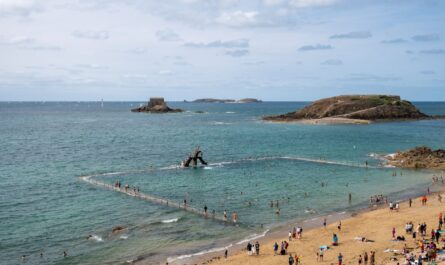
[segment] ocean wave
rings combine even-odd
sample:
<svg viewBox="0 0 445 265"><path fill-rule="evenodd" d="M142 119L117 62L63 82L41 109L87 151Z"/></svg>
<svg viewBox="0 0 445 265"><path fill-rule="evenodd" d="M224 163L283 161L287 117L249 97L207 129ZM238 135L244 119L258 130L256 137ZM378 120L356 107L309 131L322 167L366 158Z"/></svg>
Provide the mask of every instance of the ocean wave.
<svg viewBox="0 0 445 265"><path fill-rule="evenodd" d="M229 111L224 112L227 114L235 114L237 112Z"/></svg>
<svg viewBox="0 0 445 265"><path fill-rule="evenodd" d="M169 219L161 221L163 223L169 223L178 222L180 218L172 218L174 219Z"/></svg>
<svg viewBox="0 0 445 265"><path fill-rule="evenodd" d="M229 125L233 123L224 122L214 121L216 122L212 122L211 124L216 125Z"/></svg>
<svg viewBox="0 0 445 265"><path fill-rule="evenodd" d="M126 240L126 238L127 240L129 236L127 235L122 235L118 238Z"/></svg>
<svg viewBox="0 0 445 265"><path fill-rule="evenodd" d="M238 245L244 244L253 240L254 240L264 237L270 230L268 229L266 230L262 233L260 234L256 234L256 233L251 235L240 241L235 244Z"/></svg>
<svg viewBox="0 0 445 265"><path fill-rule="evenodd" d="M88 237L88 240L93 240L97 242L102 242L104 241L103 238L97 235L93 235L95 234L91 235Z"/></svg>
<svg viewBox="0 0 445 265"><path fill-rule="evenodd" d="M224 247L214 248L206 250L201 251L196 253L191 254L187 254L176 257L169 257L167 258L167 262L170 263L179 260L190 258L197 256L199 256L215 252L224 251L224 250L232 247L233 245L231 244L229 245Z"/></svg>
<svg viewBox="0 0 445 265"><path fill-rule="evenodd" d="M205 166L204 169L209 170L213 169L213 167L207 166Z"/></svg>

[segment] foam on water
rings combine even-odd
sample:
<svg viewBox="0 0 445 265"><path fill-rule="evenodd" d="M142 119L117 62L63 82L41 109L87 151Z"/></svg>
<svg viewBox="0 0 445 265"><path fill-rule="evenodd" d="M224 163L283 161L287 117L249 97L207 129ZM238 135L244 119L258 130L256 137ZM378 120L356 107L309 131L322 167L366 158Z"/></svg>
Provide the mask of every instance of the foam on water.
<svg viewBox="0 0 445 265"><path fill-rule="evenodd" d="M230 244L229 245L222 247L205 250L195 253L182 255L177 257L168 257L167 260L169 263L184 259L192 258L193 257L205 255L211 253L223 251L232 247L234 245Z"/></svg>
<svg viewBox="0 0 445 265"><path fill-rule="evenodd" d="M239 245L247 243L251 241L256 240L260 238L265 237L266 235L270 230L268 229L263 232L264 233L258 234L253 234L240 241L235 244L238 245Z"/></svg>
<svg viewBox="0 0 445 265"><path fill-rule="evenodd" d="M180 218L172 218L174 219L169 219L161 221L163 223L171 223L178 222Z"/></svg>

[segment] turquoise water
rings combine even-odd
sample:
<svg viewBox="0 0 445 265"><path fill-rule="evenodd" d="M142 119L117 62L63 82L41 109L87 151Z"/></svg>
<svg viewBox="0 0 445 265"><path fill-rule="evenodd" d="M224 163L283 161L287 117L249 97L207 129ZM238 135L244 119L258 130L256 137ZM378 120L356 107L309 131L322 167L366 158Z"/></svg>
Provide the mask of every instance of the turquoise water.
<svg viewBox="0 0 445 265"><path fill-rule="evenodd" d="M445 121L441 120L374 124L361 126L348 125L320 126L264 123L259 118L263 115L287 112L300 108L307 103L296 102L249 104L206 104L172 103L172 107L179 107L192 111L178 114L154 115L128 112L140 103L105 103L103 109L98 102L44 103L4 103L0 104L0 175L2 186L0 197L0 264L22 264L20 256L30 255L25 264L121 264L128 260L144 258L156 264L165 259L237 242L255 233L260 234L265 230L295 219L302 220L313 216L365 206L370 195L383 193L395 199L424 191L434 172L403 170L403 176L391 177L393 169L380 167L381 161L370 156L372 154L386 154L420 145L444 148ZM185 198L196 208L203 208L204 204L219 214L226 208L230 216L233 210L238 212L239 227L226 225L179 210L157 205L122 194L95 187L79 180L79 176L109 172L124 172L113 176L98 176L97 180L112 183L118 179L123 183L140 186L143 192L180 202ZM204 152L204 158L212 164L205 168L179 170L162 168L177 164L198 144ZM445 114L445 103L415 103L421 110L430 114ZM269 206L271 200L279 200L281 213L278 217ZM111 228L118 225L129 227L125 233L111 235ZM97 235L96 240L85 240L88 234ZM350 192L353 198L351 206L346 198ZM69 258L63 258L63 250L68 250ZM196 114L194 110L203 110L205 114ZM364 162L369 161L370 166L365 169ZM143 170L138 173L130 173L135 170Z"/></svg>

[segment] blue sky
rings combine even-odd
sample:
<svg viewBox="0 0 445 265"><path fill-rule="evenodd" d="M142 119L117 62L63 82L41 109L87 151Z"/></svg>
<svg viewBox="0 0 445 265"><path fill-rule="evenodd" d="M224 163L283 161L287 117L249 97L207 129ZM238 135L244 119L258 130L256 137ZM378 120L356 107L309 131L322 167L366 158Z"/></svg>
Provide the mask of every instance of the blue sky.
<svg viewBox="0 0 445 265"><path fill-rule="evenodd" d="M367 94L371 93L396 94L410 100L445 100L445 1L377 0L171 0L154 1L146 0L0 0L0 101L23 100L144 100L151 96L163 96L168 100L178 100L211 97L233 98L254 97L266 100L304 101L341 94Z"/></svg>

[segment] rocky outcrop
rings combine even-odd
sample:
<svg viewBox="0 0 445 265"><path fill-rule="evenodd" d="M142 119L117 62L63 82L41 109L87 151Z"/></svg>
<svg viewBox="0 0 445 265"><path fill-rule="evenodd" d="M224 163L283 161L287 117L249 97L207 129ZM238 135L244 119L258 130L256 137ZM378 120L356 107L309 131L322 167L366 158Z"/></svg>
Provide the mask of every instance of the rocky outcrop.
<svg viewBox="0 0 445 265"><path fill-rule="evenodd" d="M441 149L433 150L428 147L416 147L408 151L400 152L386 156L389 165L405 168L418 168L441 169L445 169L445 150Z"/></svg>
<svg viewBox="0 0 445 265"><path fill-rule="evenodd" d="M150 98L149 102L147 104L137 108L130 110L133 112L140 112L159 113L179 112L180 112L184 111L180 109L172 109L168 107L164 100L164 98Z"/></svg>
<svg viewBox="0 0 445 265"><path fill-rule="evenodd" d="M235 103L236 101L232 99L222 99L208 98L204 98L202 99L197 99L190 102L195 103Z"/></svg>
<svg viewBox="0 0 445 265"><path fill-rule="evenodd" d="M263 101L253 98L245 98L238 100L237 103L260 103Z"/></svg>
<svg viewBox="0 0 445 265"><path fill-rule="evenodd" d="M126 228L122 226L117 226L112 228L112 233L118 233L123 231L127 229Z"/></svg>
<svg viewBox="0 0 445 265"><path fill-rule="evenodd" d="M398 96L378 95L347 95L343 96L339 96L318 100L296 112L292 112L285 114L274 116L268 116L263 118L264 120L285 122L287 121L310 120L316 119L321 120L325 119L332 120L340 120L347 121L352 120L367 121L413 119L423 119L431 117L421 112L412 104L409 101L403 100Z"/></svg>
<svg viewBox="0 0 445 265"><path fill-rule="evenodd" d="M222 99L208 98L205 98L201 99L197 99L193 101L190 102L195 103L259 103L263 101L253 98L244 98L239 100L229 99ZM189 101L184 101L187 102Z"/></svg>

